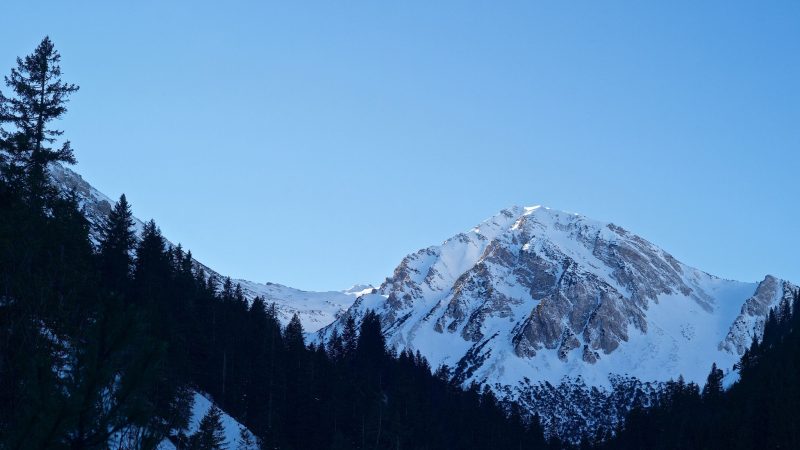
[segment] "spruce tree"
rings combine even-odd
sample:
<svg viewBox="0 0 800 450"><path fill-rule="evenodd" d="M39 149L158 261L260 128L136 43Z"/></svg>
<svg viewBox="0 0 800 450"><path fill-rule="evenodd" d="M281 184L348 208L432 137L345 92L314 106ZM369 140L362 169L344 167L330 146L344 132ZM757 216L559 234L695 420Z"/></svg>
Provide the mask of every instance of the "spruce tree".
<svg viewBox="0 0 800 450"><path fill-rule="evenodd" d="M229 302L233 301L234 297L234 288L230 277L226 277L223 284L222 290L221 294L224 302Z"/></svg>
<svg viewBox="0 0 800 450"><path fill-rule="evenodd" d="M338 360L343 356L344 350L343 342L339 334L338 329L334 327L328 342L328 347L327 351L330 358L334 360Z"/></svg>
<svg viewBox="0 0 800 450"><path fill-rule="evenodd" d="M237 303L241 305L244 304L246 305L246 301L244 295L241 285L237 282L234 292L234 298Z"/></svg>
<svg viewBox="0 0 800 450"><path fill-rule="evenodd" d="M761 344L765 347L769 348L774 344L778 338L779 334L779 325L778 321L777 314L774 308L769 311L767 318L765 322L763 331Z"/></svg>
<svg viewBox="0 0 800 450"><path fill-rule="evenodd" d="M724 375L722 370L717 368L716 363L712 363L711 370L707 378L707 382L703 389L702 394L703 399L707 401L715 401L722 396L723 390L722 380Z"/></svg>
<svg viewBox="0 0 800 450"><path fill-rule="evenodd" d="M136 262L134 270L134 277L143 300L152 302L163 294L159 288L171 271L170 262L166 252L166 242L154 221L150 220L145 225L139 242L136 249Z"/></svg>
<svg viewBox="0 0 800 450"><path fill-rule="evenodd" d="M284 338L285 344L290 353L301 353L305 346L303 334L303 328L298 316L294 314L284 330Z"/></svg>
<svg viewBox="0 0 800 450"><path fill-rule="evenodd" d="M43 193L47 183L47 165L54 162L75 163L75 158L69 140L55 143L64 132L51 127L51 122L61 118L67 111L66 104L70 95L80 89L75 84L64 83L61 79L60 56L49 37L45 37L33 52L24 58L17 58L17 65L5 79L5 84L11 91L11 97L0 93L0 123L11 124L10 129L0 133L0 150L4 151L9 157L5 162L4 172L17 179L11 182L23 181L16 177L24 178L31 198L35 199Z"/></svg>
<svg viewBox="0 0 800 450"><path fill-rule="evenodd" d="M131 255L136 242L132 212L124 194L122 194L119 200L114 206L102 227L102 240L100 244L100 258L104 279L112 289L122 291L130 275L133 262Z"/></svg>
<svg viewBox="0 0 800 450"><path fill-rule="evenodd" d="M386 343L381 328L380 318L372 310L368 310L362 321L356 347L356 353L359 359L366 361L372 364L379 364L386 356ZM417 356L421 359L421 354Z"/></svg>
<svg viewBox="0 0 800 450"><path fill-rule="evenodd" d="M354 355L357 344L358 335L355 321L352 315L348 313L343 329L341 338L344 346L344 355L347 357L351 357Z"/></svg>
<svg viewBox="0 0 800 450"><path fill-rule="evenodd" d="M216 405L212 405L200 422L198 430L189 438L189 450L226 450L224 431L221 420L221 411Z"/></svg>
<svg viewBox="0 0 800 450"><path fill-rule="evenodd" d="M239 437L238 437L236 450L258 450L259 447L255 439L249 431L245 428L240 426L239 429Z"/></svg>

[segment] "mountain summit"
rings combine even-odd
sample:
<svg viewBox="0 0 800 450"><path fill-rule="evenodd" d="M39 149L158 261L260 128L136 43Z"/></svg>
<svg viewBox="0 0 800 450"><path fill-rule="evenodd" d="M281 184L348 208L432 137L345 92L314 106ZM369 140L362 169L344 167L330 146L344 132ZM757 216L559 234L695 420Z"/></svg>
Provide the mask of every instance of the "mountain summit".
<svg viewBox="0 0 800 450"><path fill-rule="evenodd" d="M521 400L533 386L570 380L608 389L616 377L631 377L643 381L663 381L680 376L702 384L713 362L729 371L755 336L760 336L767 312L784 298L789 298L798 287L768 275L760 284L725 280L688 266L646 240L614 224L595 221L582 216L540 206L508 208L466 232L455 235L438 246L428 247L406 256L377 290L358 299L346 313L357 319L371 309L380 315L389 346L419 351L435 367L446 366L451 377L465 385L474 382L487 385L509 400ZM335 328L341 327L345 317L319 332L319 338L325 340Z"/></svg>

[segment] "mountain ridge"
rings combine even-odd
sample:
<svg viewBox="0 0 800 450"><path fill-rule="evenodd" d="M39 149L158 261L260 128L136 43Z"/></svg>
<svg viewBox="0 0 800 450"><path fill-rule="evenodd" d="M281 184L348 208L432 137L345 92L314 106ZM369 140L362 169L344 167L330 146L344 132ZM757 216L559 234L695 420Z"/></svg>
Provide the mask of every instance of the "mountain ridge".
<svg viewBox="0 0 800 450"><path fill-rule="evenodd" d="M564 284L577 274L569 263L600 270L606 285L626 297L633 305L644 306L647 300L656 302L659 294L681 293L692 299L698 307L706 311L713 309L708 293L697 284L697 280L740 285L743 289L740 314L733 318L724 340L718 343L719 349L740 354L756 334L752 330L763 326L763 318L775 301L774 294L779 284L786 293L797 287L769 274L760 283L746 283L720 278L680 263L668 253L613 223L596 221L581 215L537 205L508 207L465 232L456 234L438 246L430 246L406 256L374 294L372 286L364 285L354 289L321 292L305 291L271 282L260 283L234 278L249 299L259 295L276 302L281 320L285 322L295 313L299 314L307 331L314 332L330 324L344 313L351 304L377 300L374 295L384 295L388 308L382 318L388 325L386 332L399 325L397 314L413 301L421 308L439 309L430 296L423 295L423 290L443 297L450 293L444 286L455 288L434 325L435 331L441 333L458 330L467 341L479 341L483 334L477 324L482 310L469 310L469 294L475 294L476 282L487 276L487 264L501 264L514 257L508 249L547 256L565 256L566 267L550 267L549 280ZM557 302L540 305L538 300L529 299L537 304L531 316L515 330L513 348L517 357L535 356L537 351L552 350L556 340L562 353L574 351L575 340L552 328L546 316ZM56 164L51 167L51 175L63 191L75 192L95 231L114 202L67 167ZM643 311L623 305L609 313L628 312L626 327L607 324L583 334L593 344L580 356L587 362L597 359L596 352L609 353L627 337L627 324L646 332ZM523 292L517 291L500 298L499 310L508 315ZM609 267L608 262L622 256L631 258L637 263L630 267ZM540 286L517 269L517 273L527 288ZM591 237L593 250L588 253L575 243L586 245ZM216 271L197 261L207 273L222 278ZM502 242L497 237L510 232L512 239ZM144 222L134 217L136 230L141 230ZM646 277L647 285L635 282L635 277ZM592 335L592 331L602 328L607 335ZM537 234L550 230L550 234L537 239ZM609 244L598 251L597 242ZM504 283L506 288L514 288L514 283Z"/></svg>
<svg viewBox="0 0 800 450"><path fill-rule="evenodd" d="M312 292L276 284L236 280L248 300L258 296L275 303L279 318L284 325L296 312L311 339L325 343L349 316L359 321L369 309L378 312L389 347L417 351L457 383L486 385L504 402L518 403L532 413L539 413L548 432L562 436L588 435L602 426L613 427L634 404L635 392L657 393L659 383L681 376L701 384L713 361L725 370L726 381L736 380L734 365L752 339L761 336L767 312L797 291L797 286L768 274L760 283L724 279L681 263L666 251L617 225L537 205L510 207L435 246L426 247L406 256L379 287L358 286L342 291ZM75 192L95 230L110 210L112 201L66 167L54 166L50 172L62 190ZM196 260L207 274L222 276ZM137 231L142 229L143 221L135 219ZM603 414L613 402L613 414Z"/></svg>
<svg viewBox="0 0 800 450"><path fill-rule="evenodd" d="M388 346L419 351L435 367L442 367L452 379L466 387L474 382L491 388L501 399L525 405L530 411L555 416L570 408L584 412L558 423L548 423L560 436L568 435L561 426L576 428L576 422L602 421L597 405L567 407L569 389L583 388L588 399L597 388L606 393L591 402L608 404L618 386L641 390L642 383L660 383L683 376L687 381L702 384L713 362L724 369L729 380L737 378L733 367L753 337L760 337L767 312L797 291L797 286L769 275L759 282L727 280L683 264L657 246L615 224L596 221L577 214L537 206L508 208L465 232L457 234L438 246L427 247L405 257L392 274L372 293L360 296L344 316L317 334L318 341L328 341L336 328L340 335L347 315L357 320L372 309L381 317ZM633 403L624 403L618 409L620 417ZM539 400L550 395L551 403Z"/></svg>
<svg viewBox="0 0 800 450"><path fill-rule="evenodd" d="M329 291L321 292L301 290L271 282L261 283L240 279L232 279L234 284L239 283L246 298L250 300L259 295L267 302L275 304L278 317L283 324L287 324L293 315L297 313L306 332L312 333L327 325L346 310L360 292L371 287L367 285L358 285L339 291ZM89 234L96 245L100 240L99 228L109 213L115 201L95 188L76 172L60 164L51 164L50 174L57 187L64 193L74 193L91 226ZM213 276L220 282L226 277L195 258L193 263L209 276ZM144 221L133 215L135 233L140 234L144 227ZM176 246L167 237L168 246ZM360 286L362 289L353 289Z"/></svg>

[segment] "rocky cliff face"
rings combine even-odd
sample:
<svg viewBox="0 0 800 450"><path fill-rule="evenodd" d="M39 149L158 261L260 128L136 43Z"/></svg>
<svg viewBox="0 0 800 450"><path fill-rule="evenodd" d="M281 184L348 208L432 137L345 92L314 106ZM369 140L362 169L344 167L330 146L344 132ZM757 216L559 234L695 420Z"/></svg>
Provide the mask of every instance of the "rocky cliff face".
<svg viewBox="0 0 800 450"><path fill-rule="evenodd" d="M761 332L767 309L797 289L793 284L768 276L761 284L724 280L685 265L658 247L618 226L542 207L515 207L503 211L469 231L407 256L375 292L359 297L347 313L359 317L372 308L380 314L389 345L421 351L434 366L447 365L456 381L485 383L504 395L542 382L559 383L564 379L581 379L589 386L610 387L609 374L631 376L644 381L663 381L682 374L688 381L703 382L713 361L729 370L750 340ZM339 324L335 323L318 334L322 340Z"/></svg>
<svg viewBox="0 0 800 450"><path fill-rule="evenodd" d="M723 342L720 343L720 350L742 355L752 342L753 338L760 338L763 332L767 315L771 309L777 307L784 300L790 305L793 297L798 291L798 287L784 280L768 275L757 287L753 295L745 300L739 315L737 316Z"/></svg>

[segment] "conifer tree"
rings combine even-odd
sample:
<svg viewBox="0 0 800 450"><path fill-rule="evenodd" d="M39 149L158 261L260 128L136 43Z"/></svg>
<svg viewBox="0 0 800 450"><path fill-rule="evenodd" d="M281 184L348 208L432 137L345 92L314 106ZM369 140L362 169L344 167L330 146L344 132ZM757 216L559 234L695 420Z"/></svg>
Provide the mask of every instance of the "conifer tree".
<svg viewBox="0 0 800 450"><path fill-rule="evenodd" d="M298 316L294 314L284 330L284 337L285 345L290 352L300 352L305 347L303 333L303 328Z"/></svg>
<svg viewBox="0 0 800 450"><path fill-rule="evenodd" d="M10 129L0 133L0 149L6 152L9 157L4 163L5 168L4 172L14 177L24 177L31 199L42 195L47 183L46 171L49 163L56 162L75 163L73 151L68 140L59 144L55 143L64 132L51 127L51 122L62 117L67 111L66 104L70 95L80 89L75 84L64 83L61 79L60 56L49 37L45 37L33 52L24 58L17 58L17 65L5 79L5 83L11 92L10 97L0 93L0 123L11 124Z"/></svg>
<svg viewBox="0 0 800 450"><path fill-rule="evenodd" d="M779 333L779 325L777 315L775 309L770 309L764 327L761 344L765 347L769 348L773 345L778 337Z"/></svg>
<svg viewBox="0 0 800 450"><path fill-rule="evenodd" d="M181 263L181 271L188 276L193 276L193 257L191 251L187 251Z"/></svg>
<svg viewBox="0 0 800 450"><path fill-rule="evenodd" d="M791 318L791 312L789 300L787 298L783 298L779 304L778 321L782 324L788 322Z"/></svg>
<svg viewBox="0 0 800 450"><path fill-rule="evenodd" d="M190 450L226 450L224 431L221 420L221 411L216 405L212 405L200 422L198 430L189 438L189 446Z"/></svg>
<svg viewBox="0 0 800 450"><path fill-rule="evenodd" d="M228 302L232 301L234 297L234 288L230 277L226 277L223 284L222 291L222 295L223 301Z"/></svg>
<svg viewBox="0 0 800 450"><path fill-rule="evenodd" d="M337 328L334 328L331 334L331 336L328 342L328 347L327 351L330 358L334 360L340 359L343 355L344 351L343 343Z"/></svg>
<svg viewBox="0 0 800 450"><path fill-rule="evenodd" d="M214 274L211 274L206 280L206 289L209 294L215 294L218 288L218 281Z"/></svg>
<svg viewBox="0 0 800 450"><path fill-rule="evenodd" d="M148 305L153 307L152 312L156 314L155 318L160 320L165 318L163 312L169 306L162 300L166 295L162 287L170 276L172 268L166 249L166 242L154 221L150 220L145 225L136 249L136 259L134 267L134 277L137 302Z"/></svg>
<svg viewBox="0 0 800 450"><path fill-rule="evenodd" d="M249 431L245 428L240 426L239 431L239 437L238 437L236 450L258 450L258 446L256 440Z"/></svg>
<svg viewBox="0 0 800 450"><path fill-rule="evenodd" d="M125 195L122 194L110 213L101 230L102 234L102 240L100 244L100 255L103 277L111 288L121 292L130 274L133 262L131 254L136 243L133 216Z"/></svg>
<svg viewBox="0 0 800 450"><path fill-rule="evenodd" d="M241 304L246 304L246 302L243 291L241 285L242 284L237 283L234 292L234 298L238 304L243 305Z"/></svg>
<svg viewBox="0 0 800 450"><path fill-rule="evenodd" d="M365 315L361 323L359 335L357 341L356 352L359 358L374 364L379 364L386 355L386 347L385 338L382 333L380 319L371 309ZM421 359L421 354L417 357Z"/></svg>
<svg viewBox="0 0 800 450"><path fill-rule="evenodd" d="M723 389L722 381L724 375L722 370L717 368L716 363L712 363L711 370L707 378L707 382L703 389L702 394L703 399L707 401L716 401L722 395Z"/></svg>
<svg viewBox="0 0 800 450"><path fill-rule="evenodd" d="M354 355L357 344L358 335L355 321L352 315L348 313L341 336L344 348L344 356L351 357Z"/></svg>

